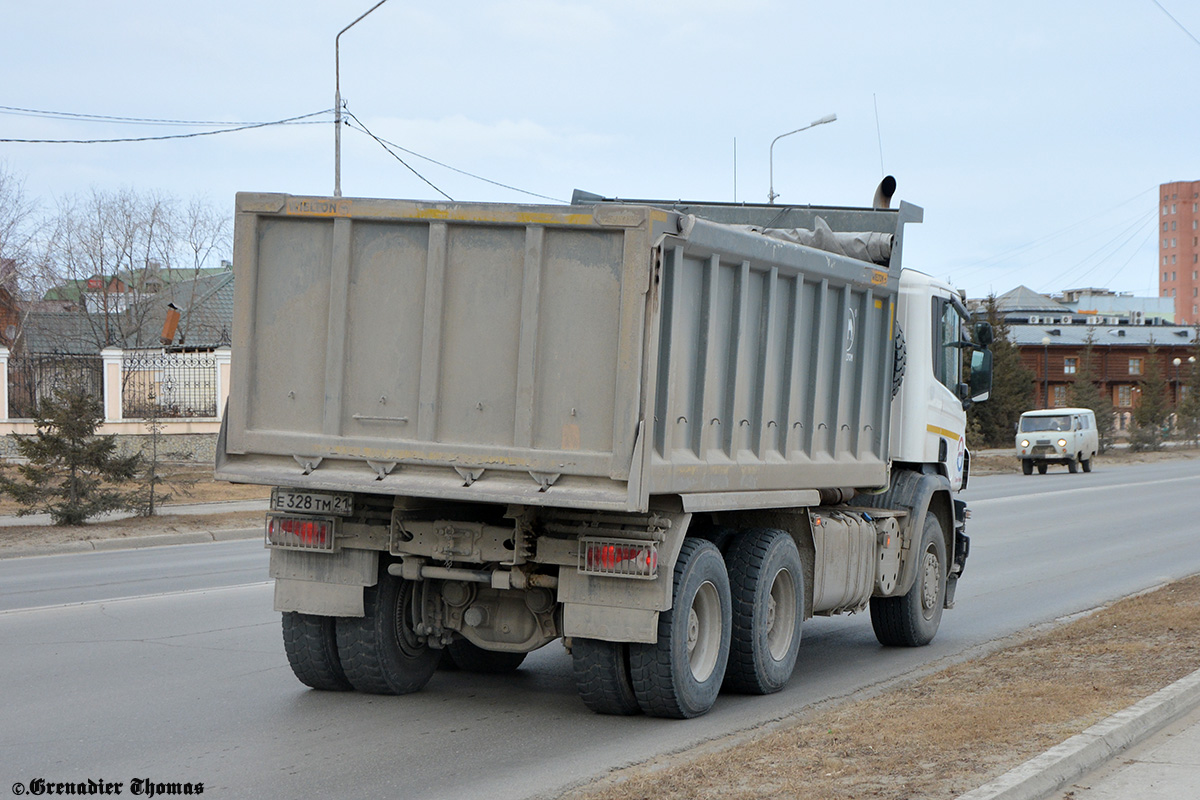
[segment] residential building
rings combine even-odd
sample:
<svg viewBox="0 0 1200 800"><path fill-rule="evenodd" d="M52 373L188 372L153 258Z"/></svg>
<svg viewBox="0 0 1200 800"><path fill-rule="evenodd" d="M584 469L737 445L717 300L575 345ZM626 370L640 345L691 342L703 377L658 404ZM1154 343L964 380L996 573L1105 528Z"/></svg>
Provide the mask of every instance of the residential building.
<svg viewBox="0 0 1200 800"><path fill-rule="evenodd" d="M1159 244L1159 293L1161 297L1173 299L1175 307L1175 323L1192 325L1200 323L1200 181L1183 181L1160 185Z"/></svg>

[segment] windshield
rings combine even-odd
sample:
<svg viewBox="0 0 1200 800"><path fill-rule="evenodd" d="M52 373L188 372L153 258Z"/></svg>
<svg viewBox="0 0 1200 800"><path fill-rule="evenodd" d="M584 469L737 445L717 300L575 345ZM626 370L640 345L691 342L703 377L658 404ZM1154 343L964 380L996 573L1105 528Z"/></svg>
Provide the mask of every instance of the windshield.
<svg viewBox="0 0 1200 800"><path fill-rule="evenodd" d="M1021 417L1021 432L1058 431L1071 431L1071 419L1069 415L1049 416Z"/></svg>

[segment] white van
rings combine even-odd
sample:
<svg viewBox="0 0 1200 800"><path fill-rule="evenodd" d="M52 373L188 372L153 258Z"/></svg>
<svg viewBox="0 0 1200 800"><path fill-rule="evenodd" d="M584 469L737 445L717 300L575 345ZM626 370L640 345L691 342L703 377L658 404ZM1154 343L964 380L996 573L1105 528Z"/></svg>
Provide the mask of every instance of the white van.
<svg viewBox="0 0 1200 800"><path fill-rule="evenodd" d="M1065 464L1070 473L1076 473L1078 466L1082 465L1084 472L1090 472L1093 458L1098 450L1098 436L1094 412L1085 408L1056 408L1025 412L1021 415L1016 440L1016 449L1025 475L1030 475L1036 465L1039 474L1045 474L1050 464Z"/></svg>

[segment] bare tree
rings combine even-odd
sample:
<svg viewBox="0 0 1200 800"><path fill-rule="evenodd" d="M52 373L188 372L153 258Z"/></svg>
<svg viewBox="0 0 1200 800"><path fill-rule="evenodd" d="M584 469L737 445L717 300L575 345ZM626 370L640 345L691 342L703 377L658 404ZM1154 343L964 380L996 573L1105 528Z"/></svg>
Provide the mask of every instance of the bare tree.
<svg viewBox="0 0 1200 800"><path fill-rule="evenodd" d="M60 199L48 223L39 261L41 283L52 288L46 296L78 314L78 324L63 326L76 341L72 350L85 345L95 351L110 345L136 347L157 346L163 310L152 301L173 283L199 277L229 243L229 220L196 198L183 208L174 197L156 192L140 193L128 188L111 192L94 189L84 197L70 196ZM193 304L197 293L189 294Z"/></svg>
<svg viewBox="0 0 1200 800"><path fill-rule="evenodd" d="M17 294L31 287L24 285L25 274L29 267L33 242L37 232L35 216L36 204L25 195L23 180L8 169L5 163L0 162L0 284L13 294Z"/></svg>

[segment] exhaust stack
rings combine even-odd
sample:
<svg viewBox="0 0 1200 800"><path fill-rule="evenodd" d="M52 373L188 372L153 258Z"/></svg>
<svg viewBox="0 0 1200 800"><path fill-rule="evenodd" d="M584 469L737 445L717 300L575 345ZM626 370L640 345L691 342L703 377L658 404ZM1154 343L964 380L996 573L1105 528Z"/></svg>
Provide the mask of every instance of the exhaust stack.
<svg viewBox="0 0 1200 800"><path fill-rule="evenodd" d="M890 208L890 202L896 190L896 181L893 176L889 175L883 178L876 191L874 197L872 207L878 209L886 209Z"/></svg>

